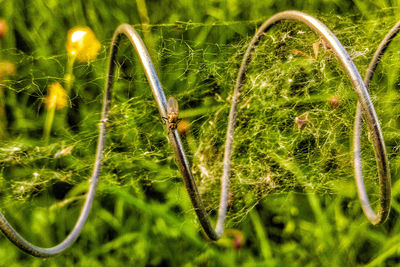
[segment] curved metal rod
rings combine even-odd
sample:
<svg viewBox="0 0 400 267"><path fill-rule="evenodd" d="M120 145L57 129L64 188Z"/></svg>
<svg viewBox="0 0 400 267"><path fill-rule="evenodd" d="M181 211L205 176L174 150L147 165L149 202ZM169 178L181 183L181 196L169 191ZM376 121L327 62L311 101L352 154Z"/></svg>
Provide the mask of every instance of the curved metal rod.
<svg viewBox="0 0 400 267"><path fill-rule="evenodd" d="M105 109L103 111L108 117L109 102L111 98L112 88L114 77L116 58L121 35L126 35L135 48L137 53L139 56L154 97L157 103L161 117L167 117L167 101L153 64L143 42L138 34L130 25L125 24L118 27L114 34L111 49L105 96L105 101L108 103L104 105ZM210 239L215 240L222 234L223 228L220 232L214 230L211 224L207 213L202 202L194 179L190 167L189 162L186 157L183 146L178 133L176 129L170 130L166 124L164 129L167 131L169 140L172 145L185 185L195 211L205 232ZM221 204L225 206L226 211L227 202Z"/></svg>
<svg viewBox="0 0 400 267"><path fill-rule="evenodd" d="M373 140L373 145L378 169L380 189L380 205L378 215L375 215L371 208L365 214L372 224L377 224L381 223L387 218L390 208L390 175L386 151L380 125L375 111L366 87L358 71L350 57L335 35L321 22L315 18L302 12L294 11L286 11L277 14L270 18L262 25L253 38L250 43L243 58L237 79L233 97L229 119L224 166L229 166L224 171L224 175L229 176L229 168L231 156L235 121L237 113L237 104L239 97L241 88L243 84L249 64L251 60L251 56L266 31L274 24L282 20L293 20L301 22L307 25L322 38L323 38L335 54L350 79L359 101L359 105L366 117L368 127L372 134ZM362 177L361 160L360 156L355 156L354 160L356 168L356 177ZM364 211L366 206L370 207L368 202L365 202L365 198L360 197ZM358 190L360 191L360 184L358 181ZM355 143L355 150L357 150L357 143Z"/></svg>
<svg viewBox="0 0 400 267"><path fill-rule="evenodd" d="M370 205L364 184L362 171L361 156L361 142L360 144L362 129L362 108L358 102L355 119L353 143L354 145L354 167L355 177L357 185L359 197L362 204L363 211L371 221L382 222L389 213L391 192L390 187L390 181L389 176L384 186L380 185L380 195L388 199L384 201L381 196L381 206L387 203L387 208L384 212L388 213L381 215L381 214L376 215ZM380 44L373 57L366 72L364 80L365 85L368 87L378 64L382 56L393 39L400 31L400 22L398 22L388 33ZM378 218L382 216L382 219Z"/></svg>
<svg viewBox="0 0 400 267"><path fill-rule="evenodd" d="M125 24L118 27L114 34L111 50L106 89L106 98L108 102L111 97L111 93L114 76L114 72L119 41L122 34L126 35L136 50L142 63L146 75L154 97L157 103L161 117L167 117L167 101L161 85L150 57L141 39L135 30L129 25ZM210 239L215 240L222 234L223 226L220 233L214 230L209 220L209 218L203 204L190 168L189 162L186 157L184 149L177 130L176 129L170 130L166 124L164 129L167 131L169 140L172 145L185 185L195 211L199 219L201 225L207 235ZM106 105L107 113L109 105ZM227 202L221 204L227 206Z"/></svg>
<svg viewBox="0 0 400 267"><path fill-rule="evenodd" d="M116 30L113 36L109 60L107 79L106 83L103 103L102 116L99 126L100 130L97 148L96 157L89 190L87 194L85 202L78 219L74 227L70 233L62 242L55 246L50 248L44 248L33 245L22 237L8 222L4 216L0 213L0 229L9 240L22 250L27 253L37 257L51 257L60 254L72 245L77 238L85 223L91 209L95 193L97 186L103 158L106 136L106 125L109 114L112 95L112 90L118 47L122 35L127 36L133 46L134 46L139 57L152 90L153 95L157 103L161 117L167 117L167 102L153 64L144 44L138 34L130 25L125 24L119 26ZM194 180L178 133L176 129L172 131L167 129L169 139L173 147L181 171L183 176L184 182L198 217L204 230L209 237L214 240L218 239L218 235L212 227L209 221L207 213L204 208Z"/></svg>
<svg viewBox="0 0 400 267"><path fill-rule="evenodd" d="M367 217L375 224L382 222L388 215L390 204L390 181L386 153L380 126L367 90L356 68L344 48L330 30L318 20L304 13L295 11L286 11L275 15L264 23L253 38L244 56L239 72L235 88L230 112L224 158L224 168L221 180L221 195L218 219L216 229L212 227L207 213L203 205L177 130L166 129L175 154L190 198L200 222L209 239L216 240L222 235L227 208L231 158L233 146L235 121L237 114L237 106L243 81L249 64L251 60L251 55L263 35L272 25L281 20L296 20L304 23L323 38L330 46L340 61L351 81L359 99L360 103L357 110L356 129L361 127L361 111L365 112L369 128L373 133L374 148L378 166L381 190L381 205L378 215L373 218ZM167 101L153 64L144 44L138 34L130 25L125 24L118 27L113 36L110 55L106 85L103 104L102 118L99 124L100 130L94 167L89 190L78 220L69 235L59 244L50 248L42 248L31 244L15 231L0 212L0 229L17 247L34 256L41 257L50 257L61 253L69 247L77 238L89 214L93 201L97 185L102 162L105 144L106 126L109 114L112 95L112 90L118 47L122 34L128 38L138 54L159 109L161 117L167 117ZM392 37L385 38L375 55L367 73L366 84L368 84L376 65L391 39L396 35L400 27L400 23L391 31ZM362 183L361 158L358 153L354 158L356 167L356 176L361 177ZM355 132L355 146L359 148L356 138L360 136L360 130Z"/></svg>
<svg viewBox="0 0 400 267"><path fill-rule="evenodd" d="M107 95L104 96L102 118L99 124L99 136L98 140L94 166L90 181L90 186L83 206L77 221L68 236L56 246L49 248L44 248L33 245L21 236L8 222L0 211L0 229L7 238L18 247L25 252L34 256L43 258L55 256L63 252L71 246L78 237L89 215L93 202L97 186L102 163L106 138L106 124L110 102Z"/></svg>
<svg viewBox="0 0 400 267"><path fill-rule="evenodd" d="M87 194L86 199L78 220L70 233L62 242L55 246L50 248L44 248L38 247L25 240L7 221L4 216L0 213L0 230L5 234L7 238L23 251L34 256L41 257L50 257L61 253L71 246L78 236L85 223L91 209L98 181L102 163L106 138L106 126L109 114L112 95L112 86L114 78L114 73L117 53L121 35L126 35L136 49L145 71L149 82L160 109L161 116L166 116L166 102L165 97L162 91L160 83L149 55L142 41L138 35L130 25L122 25L117 28L114 34L111 47L107 79L105 89L102 112L102 117L99 126L100 130L97 148L96 157L89 190Z"/></svg>

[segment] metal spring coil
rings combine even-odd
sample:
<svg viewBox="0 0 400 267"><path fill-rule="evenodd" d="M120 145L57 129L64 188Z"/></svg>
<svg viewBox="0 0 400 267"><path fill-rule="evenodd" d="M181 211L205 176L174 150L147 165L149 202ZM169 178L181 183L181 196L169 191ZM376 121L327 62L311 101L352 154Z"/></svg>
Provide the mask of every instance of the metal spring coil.
<svg viewBox="0 0 400 267"><path fill-rule="evenodd" d="M347 52L336 37L322 22L307 14L296 11L286 11L274 15L261 26L251 41L244 55L237 79L233 94L226 138L223 175L221 179L221 192L217 224L214 230L199 194L177 130L165 127L187 190L197 216L204 231L211 240L216 240L220 238L224 230L224 224L227 211L230 170L234 136L235 123L241 90L251 58L260 40L271 26L282 20L293 20L306 24L327 43L345 70L353 86L358 98L357 110L355 118L353 148L354 172L359 196L364 213L370 222L375 225L382 223L387 219L390 210L391 188L389 165L381 128L367 89L378 63L392 40L400 30L400 21L395 25L386 36L379 46L367 70L364 82ZM0 229L6 237L24 252L37 257L50 257L60 254L70 247L78 237L87 219L91 209L97 186L102 163L106 137L107 125L111 102L117 53L121 38L124 34L128 38L138 55L158 106L161 117L167 117L167 110L168 106L166 98L147 49L138 34L130 25L124 24L117 28L112 39L107 78L105 88L102 113L102 117L99 124L99 135L94 166L86 199L78 219L74 227L66 238L56 246L49 248L43 248L33 245L22 237L8 222L0 212ZM373 145L378 169L380 193L379 210L376 215L370 205L364 184L362 171L360 142L361 128L363 120L363 115L372 136Z"/></svg>

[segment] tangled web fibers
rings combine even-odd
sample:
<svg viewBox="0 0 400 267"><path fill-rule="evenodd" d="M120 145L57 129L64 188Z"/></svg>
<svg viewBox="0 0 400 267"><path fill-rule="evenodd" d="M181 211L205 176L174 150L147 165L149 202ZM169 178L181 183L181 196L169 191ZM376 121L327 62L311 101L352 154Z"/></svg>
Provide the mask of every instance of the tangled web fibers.
<svg viewBox="0 0 400 267"><path fill-rule="evenodd" d="M356 95L344 71L333 54L321 44L317 56L313 50L313 44L321 41L317 35L313 33L305 26L290 22L283 22L273 27L263 38L253 55L241 94L236 127L232 166L230 197L230 220L235 221L240 220L253 205L270 194L278 194L289 191L312 192L323 194L340 194L356 198L352 159L353 122L357 100ZM199 178L199 187L208 208L215 208L218 204L219 189L223 166L222 166L227 118L230 104L227 100L225 105L214 114L202 127L199 147L196 153L194 166L196 174ZM373 101L382 125L390 159L396 162L398 145L398 120L399 96L398 71L393 66L398 55L395 48L399 43L395 42L379 68L370 89ZM349 53L363 75L375 49L391 24L381 28L378 21L361 22L355 25L343 18L330 18L326 23L338 37ZM373 203L377 206L378 194L378 179L374 154L367 129L364 124L362 142L363 168L368 192ZM236 60L243 56L244 48L234 56ZM233 79L230 86L232 91L234 84ZM389 81L390 94L387 93ZM397 171L398 167L392 165Z"/></svg>
<svg viewBox="0 0 400 267"><path fill-rule="evenodd" d="M356 199L351 154L354 116L357 100L354 90L335 56L321 45L316 56L312 45L321 40L305 26L290 22L282 22L274 26L265 35L254 53L240 98L233 151L228 224L238 222L257 202L271 194L284 194L289 191L304 193L343 194L351 198ZM67 112L68 122L55 122L52 143L40 142L45 111L42 104L46 86L57 77L62 83L65 61L64 56L54 56L43 66L40 60L15 52L14 60L19 66L19 75L6 83L5 100L12 116L8 123L9 130L18 138L1 140L0 159L0 187L3 205L15 200L26 201L42 195L45 190L61 201L67 196L81 196L86 190L92 167L98 133L97 126L100 114L107 53L105 49L92 65L79 65L74 68L75 80L70 106ZM201 32L215 39L220 31L226 31L231 26L162 27L153 30L160 46L153 55L167 96L172 95L179 101L181 122L188 129L181 135L201 194L207 209L211 213L218 208L224 146L231 96L241 60L254 31L248 31L261 23L252 21L250 25L236 25L231 37L221 42L191 41ZM122 43L121 49L105 155L99 186L99 195L110 185L132 188L134 193L142 197L162 199L170 183L182 183L178 169L140 63L128 43ZM397 65L399 41L394 41L379 67L371 85L370 92L383 129L393 177L399 172L400 161L397 156L399 148L399 69ZM363 75L376 48L386 33L394 24L393 18L384 17L374 21L355 21L348 18L330 16L323 20L338 37ZM377 176L374 155L367 131L364 126L362 155L367 188L373 205L378 201ZM245 32L238 39L237 32ZM53 74L46 74L48 69L52 69ZM22 113L24 120L18 118Z"/></svg>

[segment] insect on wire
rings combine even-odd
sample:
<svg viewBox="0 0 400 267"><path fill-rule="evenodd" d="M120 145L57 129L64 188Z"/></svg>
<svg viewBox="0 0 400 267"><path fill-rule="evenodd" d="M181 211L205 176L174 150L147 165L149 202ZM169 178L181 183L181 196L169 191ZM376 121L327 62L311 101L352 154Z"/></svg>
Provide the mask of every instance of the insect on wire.
<svg viewBox="0 0 400 267"><path fill-rule="evenodd" d="M179 109L178 107L178 103L174 97L170 97L168 100L167 109L167 117L162 117L168 124L169 132L176 129L179 121L183 120L182 119L178 117L178 113Z"/></svg>
<svg viewBox="0 0 400 267"><path fill-rule="evenodd" d="M99 126L99 138L93 171L88 192L81 212L73 228L63 241L50 248L44 248L33 245L21 236L9 223L0 211L0 229L6 237L24 252L37 257L50 257L60 254L70 247L78 237L87 219L92 206L100 174L106 140L107 121L110 109L118 49L122 36L127 37L138 55L146 74L152 92L162 118L168 125L168 137L175 155L188 194L200 223L206 235L212 240L216 240L220 238L224 230L224 223L227 211L229 194L229 183L234 136L234 132L240 93L252 55L260 39L271 26L282 20L294 20L307 25L324 40L325 40L342 65L351 81L359 100L355 123L354 140L354 157L355 173L359 195L364 212L372 224L378 224L384 222L389 213L391 195L390 174L385 146L379 122L367 89L367 86L379 60L389 44L400 30L400 22L396 24L382 42L372 60L364 82L347 52L336 37L325 25L315 18L304 13L296 11L286 11L274 15L261 26L250 43L242 61L232 99L225 148L223 176L221 178L221 192L217 223L215 229L211 224L210 218L203 204L179 135L175 130L179 121L178 112L178 103L172 96L167 101L157 74L146 47L137 32L128 24L119 25L113 36L110 52L107 78L105 87L102 114ZM369 203L363 180L360 149L361 120L363 113L369 129L372 133L379 178L380 193L379 212L375 214Z"/></svg>

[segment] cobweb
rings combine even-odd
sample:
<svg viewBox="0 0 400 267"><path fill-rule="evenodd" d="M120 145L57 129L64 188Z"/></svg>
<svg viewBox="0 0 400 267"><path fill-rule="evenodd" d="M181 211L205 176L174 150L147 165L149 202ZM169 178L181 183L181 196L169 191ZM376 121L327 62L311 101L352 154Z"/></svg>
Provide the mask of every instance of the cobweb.
<svg viewBox="0 0 400 267"><path fill-rule="evenodd" d="M276 25L265 35L253 57L241 95L235 133L229 205L229 222L238 222L257 202L271 194L284 194L290 191L305 193L340 194L356 198L352 162L352 145L353 123L357 99L349 81L335 56L321 45L316 57L312 45L321 40L306 27L290 22L283 22ZM90 64L76 64L74 68L75 79L67 108L57 113L50 143L42 141L43 126L46 110L43 103L48 85L55 80L63 83L67 55L62 53L48 58L27 54L16 50L2 51L17 67L17 73L2 82L7 129L0 147L0 187L4 206L18 201L31 205L47 205L37 199L55 198L57 206L79 199L86 190L94 160L109 45L107 39L98 58ZM154 60L167 96L173 96L178 100L181 120L179 129L206 207L211 212L217 210L225 139L231 96L244 51L260 21L241 21L216 24L182 23L151 25L154 45L150 52ZM122 42L120 53L103 168L101 173L99 194L106 192L109 185L132 188L141 197L160 199L166 183L181 183L175 160L149 87L138 59L127 42ZM392 166L392 173L397 174L399 136L397 132L399 120L399 87L397 64L399 42L395 41L379 67L372 83L370 91L382 127ZM323 19L343 44L363 75L376 47L393 23L393 18L354 22L354 18L330 17ZM367 129L364 127L362 151L367 188L373 204L378 204L378 183L374 155Z"/></svg>

